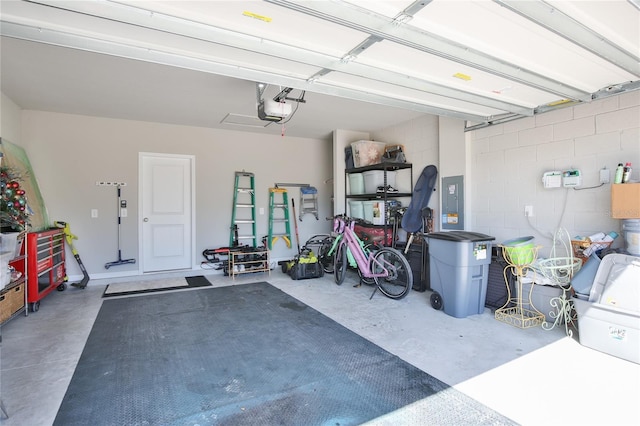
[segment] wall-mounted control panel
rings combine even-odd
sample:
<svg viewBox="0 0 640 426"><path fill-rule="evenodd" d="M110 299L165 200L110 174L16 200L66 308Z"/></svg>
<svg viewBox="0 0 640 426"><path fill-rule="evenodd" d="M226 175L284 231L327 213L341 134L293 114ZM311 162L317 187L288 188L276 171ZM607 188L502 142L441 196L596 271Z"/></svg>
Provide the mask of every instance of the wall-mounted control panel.
<svg viewBox="0 0 640 426"><path fill-rule="evenodd" d="M563 187L568 188L577 187L582 185L582 175L579 169L572 169L564 171L549 171L544 173L542 178L543 186L548 189L555 188L559 188Z"/></svg>
<svg viewBox="0 0 640 426"><path fill-rule="evenodd" d="M571 188L572 187L577 187L582 185L582 178L580 170L574 169L563 172L563 186Z"/></svg>
<svg viewBox="0 0 640 426"><path fill-rule="evenodd" d="M463 176L442 177L442 221L441 225L442 229L455 230L464 230L464 180Z"/></svg>
<svg viewBox="0 0 640 426"><path fill-rule="evenodd" d="M542 179L544 188L560 188L562 185L562 171L549 171L544 173Z"/></svg>

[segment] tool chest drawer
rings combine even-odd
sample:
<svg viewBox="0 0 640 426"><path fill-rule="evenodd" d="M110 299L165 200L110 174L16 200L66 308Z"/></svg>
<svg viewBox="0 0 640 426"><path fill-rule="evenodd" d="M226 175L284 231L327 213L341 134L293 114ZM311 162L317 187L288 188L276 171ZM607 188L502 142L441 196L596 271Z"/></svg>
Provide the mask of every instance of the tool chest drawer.
<svg viewBox="0 0 640 426"><path fill-rule="evenodd" d="M64 232L62 229L57 228L38 232L27 233L28 248L27 265L28 270L27 277L27 300L29 307L32 312L36 312L39 308L41 300L53 290L63 291L66 287L65 249Z"/></svg>

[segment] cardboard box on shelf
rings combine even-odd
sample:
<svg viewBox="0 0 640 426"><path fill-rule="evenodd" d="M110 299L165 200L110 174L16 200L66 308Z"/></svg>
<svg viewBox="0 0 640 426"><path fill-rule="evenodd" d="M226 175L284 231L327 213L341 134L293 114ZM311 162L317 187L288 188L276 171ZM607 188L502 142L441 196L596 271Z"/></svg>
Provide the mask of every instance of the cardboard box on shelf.
<svg viewBox="0 0 640 426"><path fill-rule="evenodd" d="M640 218L640 183L626 183L622 184L615 184L611 185L611 217L615 219L635 219Z"/></svg>

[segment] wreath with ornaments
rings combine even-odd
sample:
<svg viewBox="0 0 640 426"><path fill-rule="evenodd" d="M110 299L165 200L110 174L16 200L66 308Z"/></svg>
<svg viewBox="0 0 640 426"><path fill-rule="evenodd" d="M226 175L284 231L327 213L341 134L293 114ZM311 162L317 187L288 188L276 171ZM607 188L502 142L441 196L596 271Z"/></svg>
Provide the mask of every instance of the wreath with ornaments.
<svg viewBox="0 0 640 426"><path fill-rule="evenodd" d="M16 171L8 167L0 166L0 228L15 231L22 231L26 229L29 223L29 214L30 210L27 203L26 192L21 187L20 182L22 178Z"/></svg>

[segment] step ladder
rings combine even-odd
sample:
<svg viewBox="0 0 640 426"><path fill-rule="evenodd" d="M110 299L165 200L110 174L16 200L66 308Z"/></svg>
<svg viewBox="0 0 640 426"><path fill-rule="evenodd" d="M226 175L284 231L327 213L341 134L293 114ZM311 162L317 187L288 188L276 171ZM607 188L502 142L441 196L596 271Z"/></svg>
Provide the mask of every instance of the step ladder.
<svg viewBox="0 0 640 426"><path fill-rule="evenodd" d="M289 216L288 194L286 189L279 188L269 188L269 217L268 238L267 243L270 250L280 237L286 242L288 248L291 248L291 238ZM274 232L274 226L278 225L278 230ZM276 212L276 210L282 209L282 214ZM281 200L277 200L276 196L281 196ZM283 224L284 226L284 230L281 229Z"/></svg>
<svg viewBox="0 0 640 426"><path fill-rule="evenodd" d="M304 215L307 214L314 214L315 218L319 221L318 212L318 207L317 188L310 186L300 187L300 209L299 218L301 222Z"/></svg>
<svg viewBox="0 0 640 426"><path fill-rule="evenodd" d="M232 215L229 242L229 247L234 247L240 245L240 240L252 240L252 247L257 247L256 229L255 180L253 173L243 171L235 173L234 196L233 200Z"/></svg>

